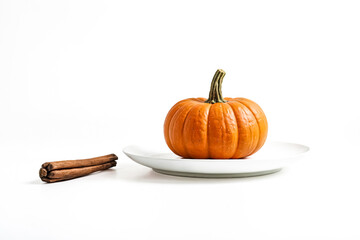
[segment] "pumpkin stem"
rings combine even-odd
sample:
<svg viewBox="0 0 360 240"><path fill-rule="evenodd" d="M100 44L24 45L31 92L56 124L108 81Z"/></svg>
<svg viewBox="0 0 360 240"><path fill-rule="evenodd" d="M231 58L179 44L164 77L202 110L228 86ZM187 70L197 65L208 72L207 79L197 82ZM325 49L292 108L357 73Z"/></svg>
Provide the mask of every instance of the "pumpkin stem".
<svg viewBox="0 0 360 240"><path fill-rule="evenodd" d="M226 74L224 70L220 69L218 69L215 74L212 80L209 94L209 98L204 102L212 104L217 103L224 103L227 101L223 99L222 92L222 85L223 79L225 75Z"/></svg>

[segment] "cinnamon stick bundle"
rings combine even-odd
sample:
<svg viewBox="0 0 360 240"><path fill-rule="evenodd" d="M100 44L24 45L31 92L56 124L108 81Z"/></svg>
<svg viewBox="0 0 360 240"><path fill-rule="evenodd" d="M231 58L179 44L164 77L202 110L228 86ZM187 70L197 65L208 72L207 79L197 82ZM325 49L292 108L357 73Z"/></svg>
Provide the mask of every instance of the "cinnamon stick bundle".
<svg viewBox="0 0 360 240"><path fill-rule="evenodd" d="M47 162L43 164L41 169L40 169L39 173L41 180L50 183L67 180L87 175L94 172L107 169L116 166L116 160L119 158L115 154L111 154L94 158L76 160L67 160L63 161Z"/></svg>

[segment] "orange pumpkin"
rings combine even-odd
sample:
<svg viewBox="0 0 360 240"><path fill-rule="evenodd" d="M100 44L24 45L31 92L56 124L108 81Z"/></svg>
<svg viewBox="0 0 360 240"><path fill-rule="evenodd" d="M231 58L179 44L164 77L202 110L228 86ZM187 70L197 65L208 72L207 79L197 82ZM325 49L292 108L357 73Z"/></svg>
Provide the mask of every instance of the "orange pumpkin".
<svg viewBox="0 0 360 240"><path fill-rule="evenodd" d="M173 106L167 115L164 125L164 133L166 142L169 148L176 154L185 158L194 158L231 159L243 158L251 155L258 151L264 144L267 136L268 129L268 125L266 117L259 105L252 101L244 98L223 98L221 88L225 72L219 68L216 72L213 78L208 99L202 98L191 98L180 101Z"/></svg>

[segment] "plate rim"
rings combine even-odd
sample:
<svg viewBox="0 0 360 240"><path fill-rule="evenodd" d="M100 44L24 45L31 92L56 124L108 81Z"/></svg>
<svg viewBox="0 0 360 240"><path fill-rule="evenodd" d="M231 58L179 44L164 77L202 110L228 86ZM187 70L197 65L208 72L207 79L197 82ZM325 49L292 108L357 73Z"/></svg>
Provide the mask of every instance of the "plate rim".
<svg viewBox="0 0 360 240"><path fill-rule="evenodd" d="M141 146L140 145L132 144L127 146L122 149L122 151L126 156L130 157L128 154L139 157L150 159L154 161L185 161L206 162L223 162L227 161L236 162L257 162L261 161L282 160L300 157L301 156L309 152L310 151L310 147L306 145L297 143L290 142L276 141L272 141L269 143L278 143L294 145L301 146L305 148L305 151L299 153L293 156L289 157L270 158L268 159L260 158L262 159L251 159L247 158L237 159L202 159L180 158L156 158L146 155L141 155L129 153L125 150L131 147L136 147L141 148ZM160 153L166 154L168 153L172 153L176 156L181 157L172 152L169 148L168 150L170 151L166 152L157 152Z"/></svg>

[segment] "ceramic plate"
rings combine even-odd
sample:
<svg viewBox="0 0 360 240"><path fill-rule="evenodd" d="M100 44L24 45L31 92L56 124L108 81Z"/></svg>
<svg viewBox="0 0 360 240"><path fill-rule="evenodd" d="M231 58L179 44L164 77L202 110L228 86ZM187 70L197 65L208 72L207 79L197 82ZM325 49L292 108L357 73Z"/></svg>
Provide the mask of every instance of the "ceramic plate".
<svg viewBox="0 0 360 240"><path fill-rule="evenodd" d="M176 155L169 150L162 151L133 145L123 149L123 151L129 158L142 165L150 168L159 173L171 175L191 177L208 177L213 178L236 177L244 177L264 175L280 171L282 168L292 163L303 156L307 152L309 151L309 147L299 144L283 142L267 142L258 152L248 158L242 159L188 159L182 158Z"/></svg>

